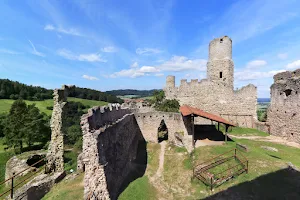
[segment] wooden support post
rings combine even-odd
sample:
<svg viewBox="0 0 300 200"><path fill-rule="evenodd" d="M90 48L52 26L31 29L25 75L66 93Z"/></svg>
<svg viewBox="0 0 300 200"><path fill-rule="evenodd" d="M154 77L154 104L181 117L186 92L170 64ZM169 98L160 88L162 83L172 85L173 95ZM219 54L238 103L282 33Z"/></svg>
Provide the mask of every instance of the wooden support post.
<svg viewBox="0 0 300 200"><path fill-rule="evenodd" d="M192 136L193 144L193 148L195 148L195 143L194 130L194 117L195 116L191 115L191 119L192 129Z"/></svg>
<svg viewBox="0 0 300 200"><path fill-rule="evenodd" d="M213 178L211 176L211 188L210 188L212 192L213 186Z"/></svg>
<svg viewBox="0 0 300 200"><path fill-rule="evenodd" d="M12 200L13 199L13 195L14 191L13 189L14 189L13 183L14 185L13 181L15 173L13 173L13 175L11 179L11 196L10 194Z"/></svg>
<svg viewBox="0 0 300 200"><path fill-rule="evenodd" d="M236 157L236 153L237 149L235 147L235 159Z"/></svg>
<svg viewBox="0 0 300 200"><path fill-rule="evenodd" d="M228 129L228 125L226 125L225 134L225 141L227 144L227 135Z"/></svg>

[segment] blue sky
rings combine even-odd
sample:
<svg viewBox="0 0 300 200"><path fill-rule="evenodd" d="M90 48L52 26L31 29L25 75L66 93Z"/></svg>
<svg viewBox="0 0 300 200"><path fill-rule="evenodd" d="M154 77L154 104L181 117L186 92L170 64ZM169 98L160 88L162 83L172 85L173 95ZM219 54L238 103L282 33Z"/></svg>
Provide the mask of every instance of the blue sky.
<svg viewBox="0 0 300 200"><path fill-rule="evenodd" d="M278 71L300 69L300 1L294 0L272 0L266 1L260 0L242 1L196 0L192 1L172 0L141 0L137 1L93 0L33 1L1 0L0 5L0 78L7 78L29 84L52 88L59 87L63 84L74 84L81 87L87 87L104 91L115 89L156 89L164 87L166 75L175 75L177 86L182 78L190 79L195 78L202 79L206 77L206 63L208 56L208 43L214 38L227 35L233 39L233 58L235 65L235 87L239 88L250 83L255 84L258 88L258 97L269 97L270 93L269 88L273 81L272 76Z"/></svg>

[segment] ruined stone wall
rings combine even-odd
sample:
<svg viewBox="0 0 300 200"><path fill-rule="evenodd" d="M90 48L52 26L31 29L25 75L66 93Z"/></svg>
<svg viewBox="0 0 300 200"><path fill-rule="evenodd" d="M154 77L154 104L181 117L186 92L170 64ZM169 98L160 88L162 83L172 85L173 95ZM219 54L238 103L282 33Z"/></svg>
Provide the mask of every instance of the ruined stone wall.
<svg viewBox="0 0 300 200"><path fill-rule="evenodd" d="M147 141L157 143L158 141L158 127L163 119L168 129L168 141L172 143L176 144L178 139L175 136L176 133L180 133L184 135L183 136L182 143L190 153L193 149L192 123L192 119L189 117L182 117L181 113L159 112L150 112L146 113L135 113L136 119L139 126L146 140Z"/></svg>
<svg viewBox="0 0 300 200"><path fill-rule="evenodd" d="M256 112L257 102L257 90L255 86L251 84L240 89L241 90L234 91L226 86L219 83L214 82L206 80L201 80L199 83L198 80L193 80L190 82L185 81L187 80L182 80L179 87L171 88L165 88L166 99L177 99L181 106L185 104L190 106L195 107L214 114L219 115L224 118L231 122L238 124L240 126L245 127L254 128L253 124L257 116Z"/></svg>
<svg viewBox="0 0 300 200"><path fill-rule="evenodd" d="M96 107L89 109L88 114L83 115L81 121L83 136L83 152L81 156L82 158L85 170L84 185L84 199L117 199L119 194L123 191L130 182L144 174L147 162L146 142L140 130L134 115L129 109L122 109L117 105L111 105L108 107Z"/></svg>
<svg viewBox="0 0 300 200"><path fill-rule="evenodd" d="M274 76L274 83L271 87L271 103L268 112L267 122L269 123L270 127L270 134L283 137L289 140L300 143L300 81L300 68L292 72L289 71L280 73Z"/></svg>
<svg viewBox="0 0 300 200"><path fill-rule="evenodd" d="M55 171L59 172L64 170L64 164L63 157L64 149L63 140L62 123L62 119L63 109L67 101L68 91L74 86L68 86L64 85L63 84L62 89L55 89L54 91L53 98L54 102L51 120L50 122L51 132L51 139L48 150L47 157L47 171L50 172Z"/></svg>
<svg viewBox="0 0 300 200"><path fill-rule="evenodd" d="M168 76L167 78L166 87L164 88L165 94L167 99L177 99L181 105L189 105L220 116L240 126L245 127L254 128L254 122L257 118L256 110L257 108L257 88L251 84L243 87L235 92L233 88L234 77L234 65L232 59L232 42L230 38L226 36L218 38L210 42L209 47L209 59L207 65L207 78L200 81L197 79L192 79L190 83L185 79L183 79L178 87L175 87L175 82L173 85L174 76Z"/></svg>

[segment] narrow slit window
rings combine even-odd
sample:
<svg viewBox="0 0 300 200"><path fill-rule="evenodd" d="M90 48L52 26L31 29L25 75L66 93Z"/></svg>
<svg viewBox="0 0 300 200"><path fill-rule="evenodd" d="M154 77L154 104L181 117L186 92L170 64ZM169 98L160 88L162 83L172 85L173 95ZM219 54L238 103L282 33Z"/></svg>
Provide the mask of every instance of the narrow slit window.
<svg viewBox="0 0 300 200"><path fill-rule="evenodd" d="M222 76L222 72L220 72L220 78L224 77Z"/></svg>

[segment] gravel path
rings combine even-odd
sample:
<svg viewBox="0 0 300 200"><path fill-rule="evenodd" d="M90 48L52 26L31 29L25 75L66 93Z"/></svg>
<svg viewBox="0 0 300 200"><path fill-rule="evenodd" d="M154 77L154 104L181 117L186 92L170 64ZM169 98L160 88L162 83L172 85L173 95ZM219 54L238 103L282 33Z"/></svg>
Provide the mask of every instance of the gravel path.
<svg viewBox="0 0 300 200"><path fill-rule="evenodd" d="M159 159L159 166L157 171L156 174L157 177L161 177L162 175L162 174L164 167L164 158L166 145L166 141L164 141L160 143L161 147Z"/></svg>

